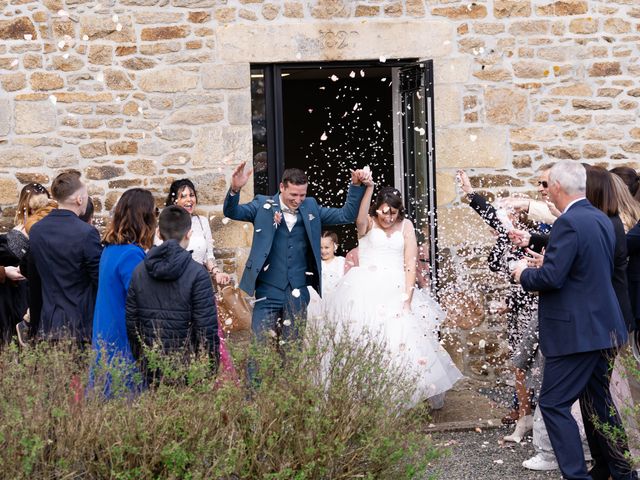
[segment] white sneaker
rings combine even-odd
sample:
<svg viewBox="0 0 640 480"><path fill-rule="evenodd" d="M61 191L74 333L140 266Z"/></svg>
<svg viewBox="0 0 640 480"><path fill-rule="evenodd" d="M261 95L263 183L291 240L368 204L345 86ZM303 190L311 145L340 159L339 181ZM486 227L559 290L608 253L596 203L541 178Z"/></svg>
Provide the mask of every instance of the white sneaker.
<svg viewBox="0 0 640 480"><path fill-rule="evenodd" d="M538 454L533 457L522 462L522 466L530 470L543 471L558 470L559 468L557 461L555 459L551 460L547 459L540 454Z"/></svg>

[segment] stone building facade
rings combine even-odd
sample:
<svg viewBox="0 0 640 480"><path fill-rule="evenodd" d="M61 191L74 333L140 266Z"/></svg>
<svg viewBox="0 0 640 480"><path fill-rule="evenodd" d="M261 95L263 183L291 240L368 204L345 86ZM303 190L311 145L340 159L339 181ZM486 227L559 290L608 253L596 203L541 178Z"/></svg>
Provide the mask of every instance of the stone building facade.
<svg viewBox="0 0 640 480"><path fill-rule="evenodd" d="M4 227L9 226L20 187L34 180L46 184L61 170L75 167L83 172L100 213L109 210L123 190L135 186L150 188L161 201L171 180L189 175L199 186L201 208L210 214L218 254L230 272L241 266L251 239L250 227L224 219L220 210L230 171L238 162L252 159L250 65L259 63L360 61L393 58L430 59L434 61L437 192L440 249L445 275L457 279L442 297L450 312L450 351L471 375L493 375L506 358L501 319L489 314L485 304L498 296L505 279L488 275L483 257L493 237L455 191L455 169L468 169L474 183L490 194L533 193L535 167L555 159L570 159L606 165L636 164L640 155L640 128L637 124L640 92L640 4L635 0L131 0L0 0L0 202ZM250 188L242 194L248 200Z"/></svg>

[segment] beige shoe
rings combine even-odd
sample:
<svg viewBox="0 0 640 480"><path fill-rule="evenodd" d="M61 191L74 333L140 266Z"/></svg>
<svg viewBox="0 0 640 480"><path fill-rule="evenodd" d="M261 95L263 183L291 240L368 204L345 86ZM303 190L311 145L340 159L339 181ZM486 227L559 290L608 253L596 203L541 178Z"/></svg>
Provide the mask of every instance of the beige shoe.
<svg viewBox="0 0 640 480"><path fill-rule="evenodd" d="M530 414L520 418L516 423L516 426L513 433L504 437L504 441L509 442L520 443L526 434L533 429L533 415Z"/></svg>

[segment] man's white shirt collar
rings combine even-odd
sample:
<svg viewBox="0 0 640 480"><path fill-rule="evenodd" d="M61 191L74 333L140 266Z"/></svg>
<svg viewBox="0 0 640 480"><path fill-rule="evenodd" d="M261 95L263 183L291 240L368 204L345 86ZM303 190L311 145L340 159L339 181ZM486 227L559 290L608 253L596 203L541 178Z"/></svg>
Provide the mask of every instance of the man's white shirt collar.
<svg viewBox="0 0 640 480"><path fill-rule="evenodd" d="M286 225L289 231L293 231L292 230L295 225L297 221L297 216L294 214L287 212L284 211L284 210L286 206L283 202L281 197L279 197L280 207L283 214ZM289 210L288 206L286 210Z"/></svg>

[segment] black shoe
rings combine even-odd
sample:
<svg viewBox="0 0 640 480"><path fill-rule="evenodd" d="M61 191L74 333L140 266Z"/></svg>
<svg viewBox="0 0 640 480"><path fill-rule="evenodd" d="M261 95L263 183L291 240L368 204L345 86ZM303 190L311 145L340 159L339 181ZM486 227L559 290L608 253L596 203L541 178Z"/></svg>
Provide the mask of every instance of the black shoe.
<svg viewBox="0 0 640 480"><path fill-rule="evenodd" d="M590 471L589 469L589 474L593 480L609 480L611 475L608 466L596 463Z"/></svg>

